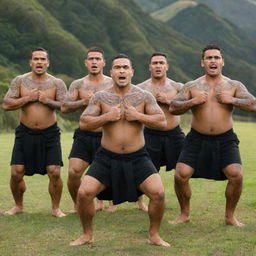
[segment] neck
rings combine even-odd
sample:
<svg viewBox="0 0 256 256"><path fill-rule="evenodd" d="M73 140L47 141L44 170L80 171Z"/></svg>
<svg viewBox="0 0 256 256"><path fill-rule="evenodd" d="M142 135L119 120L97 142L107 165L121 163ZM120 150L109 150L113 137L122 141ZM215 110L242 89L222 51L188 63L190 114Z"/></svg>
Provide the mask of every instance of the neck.
<svg viewBox="0 0 256 256"><path fill-rule="evenodd" d="M130 84L126 85L125 87L121 87L115 84L114 85L114 92L120 96L120 97L124 97L127 93L128 95L128 92L132 89L132 85Z"/></svg>
<svg viewBox="0 0 256 256"><path fill-rule="evenodd" d="M151 83L154 85L159 86L163 86L167 83L166 82L167 77L165 76L163 77L158 79L158 78L151 77Z"/></svg>
<svg viewBox="0 0 256 256"><path fill-rule="evenodd" d="M223 78L222 74L220 74L216 76L210 76L206 74L205 76L205 80L207 84L211 85L215 85L220 83L223 79Z"/></svg>
<svg viewBox="0 0 256 256"><path fill-rule="evenodd" d="M36 81L42 81L46 80L48 76L47 73L44 73L39 75L33 72L31 72L31 78Z"/></svg>
<svg viewBox="0 0 256 256"><path fill-rule="evenodd" d="M93 75L95 74L88 74L88 80L93 83L98 83L102 81L103 81L104 77L103 73L99 73L97 74Z"/></svg>

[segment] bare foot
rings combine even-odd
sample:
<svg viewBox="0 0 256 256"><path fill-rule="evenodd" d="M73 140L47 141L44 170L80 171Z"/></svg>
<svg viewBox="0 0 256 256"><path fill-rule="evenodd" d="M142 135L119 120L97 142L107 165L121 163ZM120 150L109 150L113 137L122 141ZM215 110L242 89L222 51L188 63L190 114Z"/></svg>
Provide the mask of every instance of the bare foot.
<svg viewBox="0 0 256 256"><path fill-rule="evenodd" d="M62 218L60 217L64 217L67 215L65 214L58 208L54 210L52 210L52 216Z"/></svg>
<svg viewBox="0 0 256 256"><path fill-rule="evenodd" d="M77 212L77 210L75 209L71 210L68 212L71 214L76 214Z"/></svg>
<svg viewBox="0 0 256 256"><path fill-rule="evenodd" d="M148 207L143 201L141 202L138 201L138 209L144 211L144 212L148 212Z"/></svg>
<svg viewBox="0 0 256 256"><path fill-rule="evenodd" d="M18 213L23 213L23 207L15 206L9 210L3 213L6 215L14 215Z"/></svg>
<svg viewBox="0 0 256 256"><path fill-rule="evenodd" d="M76 240L70 243L70 246L76 246L85 244L89 244L94 242L94 238L92 236L85 234L84 234L81 236Z"/></svg>
<svg viewBox="0 0 256 256"><path fill-rule="evenodd" d="M115 212L117 210L117 206L115 205L111 205L107 208L103 210L105 211L110 212Z"/></svg>
<svg viewBox="0 0 256 256"><path fill-rule="evenodd" d="M151 237L148 241L148 244L155 245L159 246L170 247L170 244L161 239L160 236L156 235L158 236Z"/></svg>
<svg viewBox="0 0 256 256"><path fill-rule="evenodd" d="M245 226L245 224L240 222L234 217L230 218L225 218L225 221L227 225L229 225L241 227Z"/></svg>
<svg viewBox="0 0 256 256"><path fill-rule="evenodd" d="M190 222L190 217L189 216L181 215L179 217L174 220L169 220L168 223L171 224L177 224L186 222Z"/></svg>

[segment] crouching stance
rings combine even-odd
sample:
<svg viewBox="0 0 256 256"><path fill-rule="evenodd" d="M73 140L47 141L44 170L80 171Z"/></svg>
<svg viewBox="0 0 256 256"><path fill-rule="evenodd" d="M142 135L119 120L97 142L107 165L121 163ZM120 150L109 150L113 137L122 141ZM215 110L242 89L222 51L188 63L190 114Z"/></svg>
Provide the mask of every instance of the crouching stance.
<svg viewBox="0 0 256 256"><path fill-rule="evenodd" d="M123 54L119 54L113 61L110 73L113 80L113 85L111 88L101 91L95 93L86 109L83 113L80 119L80 129L92 130L103 126L103 135L101 141L101 146L96 154L95 158L83 180L78 191L77 206L83 228L83 234L69 245L79 245L93 242L93 231L92 222L95 212L93 200L96 196L101 199L112 199L114 204L119 204L126 201L135 202L140 195L144 193L150 198L148 214L150 219L149 236L148 243L163 246L169 246L169 244L161 239L159 233L160 225L164 211L164 190L161 178L150 159L145 149L145 143L143 133L143 129L144 125L157 129L160 129L166 126L166 121L162 111L151 94L131 84L131 80L133 73L132 64L128 57Z"/></svg>

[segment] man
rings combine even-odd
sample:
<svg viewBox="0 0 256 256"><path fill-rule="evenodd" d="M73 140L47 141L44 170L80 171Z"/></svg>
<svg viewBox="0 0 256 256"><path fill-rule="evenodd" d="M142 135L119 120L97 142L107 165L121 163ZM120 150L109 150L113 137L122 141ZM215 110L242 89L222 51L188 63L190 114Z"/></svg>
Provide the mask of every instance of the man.
<svg viewBox="0 0 256 256"><path fill-rule="evenodd" d="M188 221L190 220L190 207L191 189L189 185L189 180L191 177L198 178L204 178L218 180L228 180L225 194L226 200L225 221L227 225L241 226L245 225L238 221L234 215L234 212L240 197L242 189L243 172L238 145L239 142L236 135L233 131L232 112L234 106L247 111L251 111L255 106L255 100L242 83L228 78L222 75L222 69L224 65L224 60L220 48L215 45L208 45L203 50L202 54L201 65L204 69L205 75L193 81L187 83L178 95L171 102L170 110L172 114L181 114L190 109L192 110L192 119L191 130L188 134L176 168L175 179L175 189L181 209L181 215L175 220L169 222L173 224Z"/></svg>
<svg viewBox="0 0 256 256"><path fill-rule="evenodd" d="M112 80L110 77L103 75L103 70L105 63L104 53L102 49L98 47L91 47L87 52L85 59L85 65L88 70L88 75L72 82L67 95L61 108L62 112L66 113L75 111L79 109L84 110L87 106L92 95L96 92L107 88L112 85ZM85 170L91 163L94 157L96 151L100 145L101 135L102 137L101 127L100 127L92 131L83 131L78 128L75 132L73 145L69 157L68 186L69 192L74 203L74 212L76 212L76 203L77 193L81 182L81 178ZM103 201L97 200L96 210L103 210ZM109 207L106 211L114 212L117 208L110 201Z"/></svg>
<svg viewBox="0 0 256 256"><path fill-rule="evenodd" d="M150 221L149 236L149 243L156 245L169 246L167 242L163 241L159 235L160 224L164 211L164 190L161 179L149 157L144 147L143 125L156 129L162 129L167 125L162 111L151 94L131 84L131 79L133 75L133 71L131 62L127 56L123 54L119 54L114 58L110 73L113 80L113 87L96 93L91 100L89 105L80 118L80 129L93 130L103 126L103 134L101 142L101 147L97 153L95 158L86 175L83 180L78 192L78 209L84 232L79 238L69 245L79 245L93 242L92 220L95 213L93 198L101 192L103 197L106 191L113 200L114 204L118 204L126 201L137 201L137 197L144 192L150 199L148 212Z"/></svg>
<svg viewBox="0 0 256 256"><path fill-rule="evenodd" d="M169 68L166 55L163 53L158 52L152 54L150 59L149 70L151 73L151 78L145 81L138 85L139 87L152 93L165 115L167 121L167 125L164 129L160 130L151 129L147 127L144 130L145 140L146 144L146 148L154 164L159 172L161 166L166 166L166 171L169 171L175 168L185 137L179 126L180 121L180 117L172 115L169 111L169 106L171 99L175 97L180 90L183 85L172 80L167 77L167 72ZM142 202L140 198L139 203Z"/></svg>
<svg viewBox="0 0 256 256"><path fill-rule="evenodd" d="M59 208L63 184L60 175L60 170L62 165L62 161L59 128L57 127L55 109L60 109L63 98L66 92L66 86L62 80L58 79L47 73L49 65L49 59L48 52L42 48L37 48L32 50L30 62L31 72L15 77L11 83L9 90L5 96L3 102L3 110L15 110L20 108L20 124L16 129L16 134L11 163L11 173L10 186L15 202L15 206L5 213L11 215L23 212L23 194L26 189L25 183L23 179L24 175L29 175L39 174L43 175L48 174L49 178L49 191L52 202L52 215L58 217L66 216Z"/></svg>

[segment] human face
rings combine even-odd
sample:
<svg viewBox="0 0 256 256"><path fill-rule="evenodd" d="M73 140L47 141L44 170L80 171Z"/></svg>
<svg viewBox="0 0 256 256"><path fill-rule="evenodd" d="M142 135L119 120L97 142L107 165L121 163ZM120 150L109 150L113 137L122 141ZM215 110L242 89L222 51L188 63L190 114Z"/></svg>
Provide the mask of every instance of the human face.
<svg viewBox="0 0 256 256"><path fill-rule="evenodd" d="M102 54L103 53L97 52L89 52L86 59L85 60L85 66L87 67L89 74L96 75L102 73L103 73L103 69L105 65L105 60Z"/></svg>
<svg viewBox="0 0 256 256"><path fill-rule="evenodd" d="M201 65L205 70L206 75L213 77L221 75L223 66L224 66L224 60L219 50L215 49L211 49L206 51L205 50L204 57L201 61Z"/></svg>
<svg viewBox="0 0 256 256"><path fill-rule="evenodd" d="M46 52L42 51L34 51L33 53L32 51L32 56L30 60L30 65L32 72L38 76L40 76L46 73L49 66L49 60Z"/></svg>
<svg viewBox="0 0 256 256"><path fill-rule="evenodd" d="M149 71L151 72L151 76L156 79L160 79L164 77L165 77L168 70L169 66L165 57L163 56L153 56L149 65Z"/></svg>
<svg viewBox="0 0 256 256"><path fill-rule="evenodd" d="M133 68L132 68L130 60L125 58L117 58L119 59L115 59L112 64L112 68L110 71L110 73L115 85L116 85L120 88L123 88L131 84L131 80L134 72Z"/></svg>

